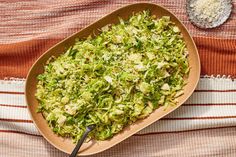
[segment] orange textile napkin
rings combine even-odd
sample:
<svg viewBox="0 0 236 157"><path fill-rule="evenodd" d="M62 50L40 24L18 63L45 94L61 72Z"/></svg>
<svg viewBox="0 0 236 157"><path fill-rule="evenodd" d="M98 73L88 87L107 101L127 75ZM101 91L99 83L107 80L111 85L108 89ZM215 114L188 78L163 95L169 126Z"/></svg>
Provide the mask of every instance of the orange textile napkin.
<svg viewBox="0 0 236 157"><path fill-rule="evenodd" d="M0 17L1 15L0 32L0 78L9 77L26 77L28 71L31 66L40 55L56 43L68 36L74 33L116 9L123 6L140 1L119 0L111 1L106 0L104 1L87 0L77 1L48 1L44 0L36 1L26 0L22 2L15 1L9 1L1 2ZM236 23L235 8L233 11L229 20L222 26L218 28L210 30L204 30L194 27L188 20L185 9L185 0L176 1L172 0L169 1L161 0L159 1L141 1L142 2L152 2L164 6L175 14L187 27L194 38L198 48L202 63L202 75L228 75L235 76L236 72L235 63L236 57L235 53L236 49Z"/></svg>

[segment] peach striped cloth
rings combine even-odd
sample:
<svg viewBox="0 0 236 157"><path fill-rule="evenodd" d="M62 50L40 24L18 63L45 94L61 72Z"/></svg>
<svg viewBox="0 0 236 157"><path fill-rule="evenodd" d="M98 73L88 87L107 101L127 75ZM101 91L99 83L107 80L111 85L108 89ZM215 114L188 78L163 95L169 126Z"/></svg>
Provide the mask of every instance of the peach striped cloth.
<svg viewBox="0 0 236 157"><path fill-rule="evenodd" d="M236 10L234 9L231 15L230 19L222 26L216 29L206 30L199 29L193 26L188 20L185 11L185 0L176 1L172 0L167 1L163 0L140 1L122 0L69 0L65 1L61 0L38 0L34 1L30 0L16 1L18 0L4 1L0 0L0 114L0 157L22 157L39 157L43 156L48 157L63 157L68 155L58 150L49 144L39 133L33 124L28 114L24 97L24 88L26 75L30 67L39 56L54 44L114 10L125 5L138 2L152 2L161 5L165 7L177 15L182 22L186 25L193 37L198 47L202 65L200 82L193 95L180 108L116 146L106 151L93 156L102 157L117 157L122 156L127 157L186 156L236 156L236 82L232 80L236 77ZM236 0L233 0L234 8L236 7Z"/></svg>

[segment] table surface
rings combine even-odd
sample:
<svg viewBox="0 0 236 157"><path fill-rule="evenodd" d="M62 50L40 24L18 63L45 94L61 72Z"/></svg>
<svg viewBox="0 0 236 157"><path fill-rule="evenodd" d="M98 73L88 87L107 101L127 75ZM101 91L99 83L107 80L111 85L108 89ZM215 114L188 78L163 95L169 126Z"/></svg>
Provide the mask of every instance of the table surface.
<svg viewBox="0 0 236 157"><path fill-rule="evenodd" d="M236 75L236 10L234 9L229 19L225 24L218 28L205 30L194 27L188 20L185 9L185 0L132 1L126 0L106 0L102 1L96 0L70 0L66 1L58 0L51 1L45 0L36 0L38 1L27 0L21 1L14 0L10 1L0 1L0 109L0 157L7 157L9 156L14 157L39 157L43 156L48 157L63 157L67 155L50 145L38 132L29 116L24 98L24 92L25 80L28 70L40 55L56 43L116 9L126 5L138 2L151 2L164 6L175 14L186 26L193 37L198 48L201 61L201 77L197 88L193 94L180 108L148 127L119 144L104 152L94 155L94 157L118 157L122 156L126 157L183 156L236 156L236 82L233 80ZM236 7L236 0L233 0L234 8Z"/></svg>

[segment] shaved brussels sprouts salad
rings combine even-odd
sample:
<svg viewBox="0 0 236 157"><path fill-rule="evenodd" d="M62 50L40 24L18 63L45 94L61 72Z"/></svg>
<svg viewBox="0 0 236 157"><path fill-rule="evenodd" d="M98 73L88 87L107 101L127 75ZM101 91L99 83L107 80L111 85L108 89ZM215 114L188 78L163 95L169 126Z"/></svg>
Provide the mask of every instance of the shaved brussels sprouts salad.
<svg viewBox="0 0 236 157"><path fill-rule="evenodd" d="M178 27L172 22L168 16L164 16L159 19L151 15L149 11L144 11L135 14L126 21L121 19L119 24L112 24L105 26L101 29L100 34L95 37L90 36L86 39L77 39L74 45L68 49L65 53L56 58L52 56L45 66L44 72L37 77L38 81L36 95L35 95L39 103L38 112L41 112L54 132L59 135L65 137L71 137L75 142L79 140L88 125L96 124L96 128L89 134L89 137L97 140L104 140L110 138L117 133L121 131L124 127L148 116L156 109L161 106L176 105L177 99L183 92L183 88L186 83L189 71L188 54L184 40Z"/></svg>

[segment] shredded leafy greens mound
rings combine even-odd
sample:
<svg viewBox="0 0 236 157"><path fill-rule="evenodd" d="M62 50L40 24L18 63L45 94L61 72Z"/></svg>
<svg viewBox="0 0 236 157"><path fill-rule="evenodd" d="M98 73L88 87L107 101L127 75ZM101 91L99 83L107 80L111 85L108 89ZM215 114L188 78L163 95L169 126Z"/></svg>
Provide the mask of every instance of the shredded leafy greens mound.
<svg viewBox="0 0 236 157"><path fill-rule="evenodd" d="M187 56L188 54L184 40L179 29L174 23L170 21L170 17L164 16L159 19L150 15L149 11L144 11L133 15L126 21L120 19L120 23L115 25L108 25L102 28L99 35L85 39L78 39L73 46L68 49L65 53L56 58L54 57L50 59L45 67L45 71L37 77L38 79L36 97L39 103L38 112L41 112L54 132L61 136L67 137L71 137L75 142L80 139L87 126L92 124L96 124L96 128L89 134L89 138L93 138L97 140L104 140L110 138L128 125L151 114L154 110L161 106L175 105L177 102L176 98L183 93L183 87L186 83L189 71L189 66Z"/></svg>

